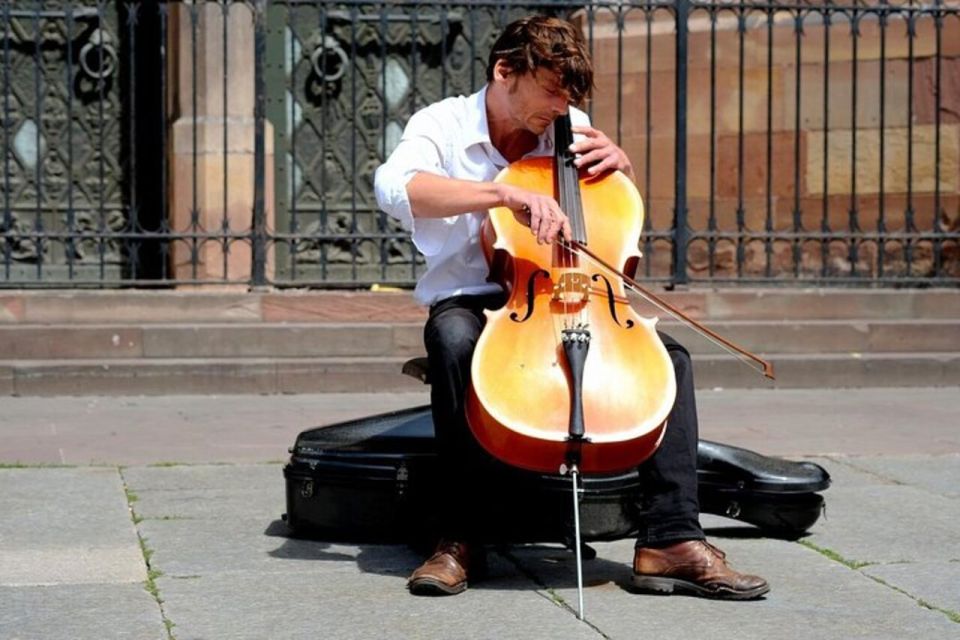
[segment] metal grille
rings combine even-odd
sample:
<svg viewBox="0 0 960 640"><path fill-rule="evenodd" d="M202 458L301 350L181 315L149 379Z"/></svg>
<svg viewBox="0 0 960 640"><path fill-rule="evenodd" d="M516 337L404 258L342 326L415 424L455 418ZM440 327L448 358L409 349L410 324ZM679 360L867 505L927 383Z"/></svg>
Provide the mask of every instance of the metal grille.
<svg viewBox="0 0 960 640"><path fill-rule="evenodd" d="M959 3L703 2L468 2L254 0L243 2L20 2L3 4L3 108L2 287L157 286L220 284L333 287L412 286L423 266L405 232L376 207L372 185L374 169L394 147L411 113L444 96L472 93L484 83L487 51L505 23L531 12L558 14L578 23L589 41L597 70L597 88L587 106L595 124L628 150L647 206L640 277L665 284L714 284L956 286L960 272L960 11Z"/></svg>
<svg viewBox="0 0 960 640"><path fill-rule="evenodd" d="M130 222L128 210L124 208L122 178L118 168L123 161L118 72L118 17L113 7L53 8L29 10L4 2L5 35L3 49L4 214L0 227L3 232L3 280L21 283L47 278L81 282L118 278L123 260L117 236Z"/></svg>

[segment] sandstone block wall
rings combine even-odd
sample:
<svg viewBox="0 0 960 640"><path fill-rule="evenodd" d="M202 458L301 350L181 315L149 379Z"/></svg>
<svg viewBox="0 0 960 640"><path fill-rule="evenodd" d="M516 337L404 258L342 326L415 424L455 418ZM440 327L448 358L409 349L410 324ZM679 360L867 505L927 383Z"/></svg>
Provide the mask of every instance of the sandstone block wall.
<svg viewBox="0 0 960 640"><path fill-rule="evenodd" d="M772 28L763 12L749 13L742 36L734 13L721 11L713 31L706 12L695 12L690 20L687 148L688 222L695 234L713 228L721 232L806 231L902 232L933 231L936 217L941 229L960 231L960 17L945 17L938 47L933 17L919 18L911 49L905 18L890 17L884 30L876 16L863 16L855 38L848 17L834 13L828 26L819 14L808 14L798 35L792 14L775 13ZM591 105L595 124L618 140L633 160L653 227L664 231L672 226L675 182L676 31L673 15L658 10L649 23L644 12L627 13L622 32L611 15L598 14L592 28L597 87ZM960 252L955 242L939 245L940 269L934 260L935 244L930 240L895 237L766 242L741 236L718 240L711 253L705 239L691 243L690 276L735 275L738 245L745 261L742 275L792 274L799 265L800 275L867 275L960 276ZM648 254L655 272L670 268L668 245L664 243ZM940 64L939 128L937 124L937 56Z"/></svg>

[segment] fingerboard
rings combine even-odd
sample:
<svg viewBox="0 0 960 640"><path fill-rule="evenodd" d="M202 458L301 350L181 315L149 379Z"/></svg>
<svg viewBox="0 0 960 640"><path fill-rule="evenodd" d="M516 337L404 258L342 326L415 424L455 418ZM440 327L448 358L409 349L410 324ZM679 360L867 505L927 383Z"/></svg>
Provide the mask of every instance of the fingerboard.
<svg viewBox="0 0 960 640"><path fill-rule="evenodd" d="M586 232L581 203L578 170L574 164L575 154L568 149L573 142L573 135L569 113L557 118L554 122L555 162L556 189L558 202L562 211L568 216L573 234L573 240L585 245L587 244Z"/></svg>

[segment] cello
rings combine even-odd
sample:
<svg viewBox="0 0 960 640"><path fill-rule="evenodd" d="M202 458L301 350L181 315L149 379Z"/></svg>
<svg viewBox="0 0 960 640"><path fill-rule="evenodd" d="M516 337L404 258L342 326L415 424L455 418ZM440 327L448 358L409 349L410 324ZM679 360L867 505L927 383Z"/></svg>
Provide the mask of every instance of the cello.
<svg viewBox="0 0 960 640"><path fill-rule="evenodd" d="M502 308L487 312L487 321L473 355L470 386L465 399L466 418L475 437L491 455L511 465L538 472L553 473L563 464L576 463L583 473L612 473L634 467L652 454L662 438L667 417L675 400L676 384L671 360L655 331L656 319L641 318L629 305L623 282L592 262L581 260L569 243L539 244L510 208L491 209L482 229L482 244L494 279L509 293ZM555 197L570 221L573 237L567 240L590 248L624 270L631 270L640 257L637 247L643 222L643 203L633 183L620 172L581 179L568 146L573 142L569 114L555 119L555 155L522 159L509 165L495 180Z"/></svg>
<svg viewBox="0 0 960 640"><path fill-rule="evenodd" d="M509 207L492 208L481 229L481 243L494 280L508 292L506 303L499 309L486 311L487 321L474 352L464 411L475 438L493 456L514 466L548 474L573 464L583 473L606 474L632 469L653 454L661 440L675 399L676 383L671 360L655 329L657 318L641 318L630 305L627 288L740 358L755 363L767 378L774 379L773 365L711 331L636 282L628 273L633 273L640 258L638 247L644 216L643 204L635 185L618 170L595 176L581 176L569 147L574 140L568 113L554 120L555 156L527 158L511 163L494 180L555 197L571 223L572 237L547 245L537 244L524 223Z"/></svg>
<svg viewBox="0 0 960 640"><path fill-rule="evenodd" d="M481 228L481 242L492 276L507 291L507 302L498 309L485 311L487 320L474 351L465 403L466 420L477 441L496 459L530 471L571 475L580 620L584 619L582 565L578 498L580 473L612 473L636 467L653 454L663 437L676 395L676 377L668 354L655 329L657 319L639 317L625 295L628 288L722 346L760 365L766 377L774 378L772 365L710 331L631 279L640 257L638 247L644 214L641 197L628 177L616 171L593 177L581 177L569 148L574 139L568 114L554 120L555 157L522 158L499 173L494 180L555 197L570 222L572 237L540 246L515 212L505 207L491 209Z"/></svg>

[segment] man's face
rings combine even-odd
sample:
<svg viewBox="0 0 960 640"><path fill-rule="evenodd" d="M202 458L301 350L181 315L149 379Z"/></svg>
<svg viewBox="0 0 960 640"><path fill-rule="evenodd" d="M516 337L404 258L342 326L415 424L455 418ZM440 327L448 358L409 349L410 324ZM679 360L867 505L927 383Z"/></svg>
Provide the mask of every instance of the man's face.
<svg viewBox="0 0 960 640"><path fill-rule="evenodd" d="M557 117L567 113L570 102L569 92L564 88L555 72L543 69L537 69L533 73L519 74L511 73L506 79L508 88L510 117L519 126L539 136L550 126Z"/></svg>

